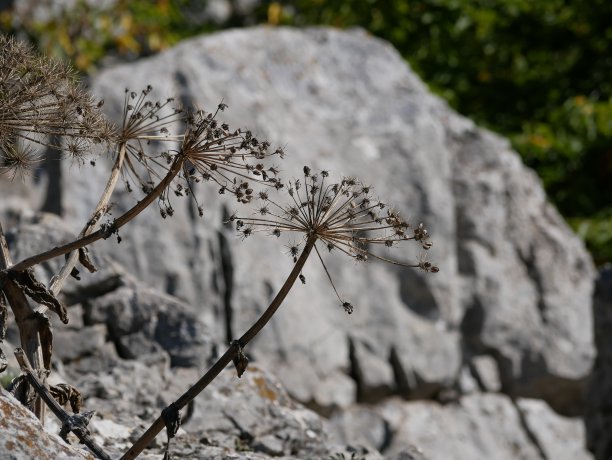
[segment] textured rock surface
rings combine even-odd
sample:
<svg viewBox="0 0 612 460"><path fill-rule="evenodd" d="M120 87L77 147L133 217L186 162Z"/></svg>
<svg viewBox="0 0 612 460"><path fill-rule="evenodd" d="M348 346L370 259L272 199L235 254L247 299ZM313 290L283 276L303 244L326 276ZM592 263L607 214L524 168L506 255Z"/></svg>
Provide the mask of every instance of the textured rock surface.
<svg viewBox="0 0 612 460"><path fill-rule="evenodd" d="M218 458L257 459L279 458L286 459L327 458L331 455L357 453L366 460L379 460L383 458L375 449L359 444L348 445L331 437L327 421L293 400L279 382L267 372L254 366L238 380L233 369L227 369L195 401L193 406L188 410L177 437L172 440L171 451L173 458L214 459ZM140 363L119 360L112 370L75 378L89 398L85 402L88 407L95 407L100 415L91 422L90 429L95 439L114 458L120 456L147 427L169 401L177 398L199 375L199 370L183 368L170 370L167 366L152 369ZM163 433L144 454L143 458L159 458L165 443ZM91 384L107 389L100 393ZM51 430L60 428L51 424ZM410 444L406 449L415 449Z"/></svg>
<svg viewBox="0 0 612 460"><path fill-rule="evenodd" d="M526 431L531 435L532 442L537 445L544 458L549 459L583 460L592 459L591 455L585 452L583 441L585 437L584 430L584 424L581 420L571 419L566 419L555 414L545 402L539 400L519 399L517 403L517 408L521 414Z"/></svg>
<svg viewBox="0 0 612 460"><path fill-rule="evenodd" d="M236 439L240 440L246 449L273 456L292 455L302 459L308 456L321 458L330 453L323 420L313 412L294 402L274 378L253 366L241 379L236 379L234 369L227 369L223 374L203 396L195 402L192 416L184 428L188 432L196 434L205 434L206 442L215 445L233 446ZM214 412L218 417L210 417Z"/></svg>
<svg viewBox="0 0 612 460"><path fill-rule="evenodd" d="M205 327L185 305L175 299L162 295L155 291L138 286L125 286L106 295L85 303L85 324L105 324L112 341L116 344L119 355L126 359L134 359L163 350L169 354L172 366L198 367L206 363L210 354L210 340Z"/></svg>
<svg viewBox="0 0 612 460"><path fill-rule="evenodd" d="M158 415L167 404L182 394L201 374L210 361L215 344L209 339L208 329L193 314L190 308L176 299L142 286L115 264L99 275L71 285L65 297L69 304L70 326L55 324L55 371L48 377L51 385L68 381L83 394L85 410L95 409L97 413L89 427L97 442L113 457L119 457ZM327 436L327 422L318 415L293 400L274 377L254 365L240 380L233 369L227 369L185 412L187 421L170 448L174 458L192 458L213 459L231 458L247 460L274 458L289 459L320 458L356 452L366 460L381 460L381 456L375 449L343 445ZM1 458L34 458L39 448L34 442L16 449L13 441L22 439L25 432L38 436L36 426L25 426L21 417L6 412L7 443L0 448ZM57 234L59 228L46 225L58 221L51 216L30 215L31 219L23 219L24 232L18 227L9 232L12 252L17 254L19 246L34 247L37 234ZM164 448L162 434L144 455L144 459L160 459ZM61 426L50 415L46 427L47 433L57 433ZM51 448L39 458L60 458ZM9 336L18 340L16 328L11 324ZM15 372L14 358L10 363L11 372ZM33 237L32 245L26 244L27 237ZM81 298L82 303L72 303Z"/></svg>
<svg viewBox="0 0 612 460"><path fill-rule="evenodd" d="M197 316L192 307L174 298L147 287L133 278L121 267L107 259L99 259L92 254L94 264L104 268L94 274L89 274L84 268L80 274L81 282L70 278L63 293L64 301L69 307L69 325L55 341L56 356L64 362L95 354L108 338L115 346L120 356L126 359L143 358L148 355L163 352L168 355L173 366L200 366L207 362L212 346L209 329ZM60 218L51 214L24 212L11 215L16 226L6 232L12 256L17 260L53 245L68 241L71 235ZM36 268L41 280L46 281L60 269L63 258L58 258Z"/></svg>
<svg viewBox="0 0 612 460"><path fill-rule="evenodd" d="M518 400L518 408L507 396L496 394L475 394L461 398L460 402L443 406L433 402L405 402L390 400L382 404L376 411L376 417L371 420L382 419L393 435L388 441L386 455L393 455L408 440L418 446L432 459L452 459L456 460L481 459L587 459L591 457L581 444L584 429L580 421L557 416L543 401L531 400Z"/></svg>
<svg viewBox="0 0 612 460"><path fill-rule="evenodd" d="M38 420L23 406L0 386L0 456L6 460L26 460L30 459L45 460L66 460L81 459L93 460L94 456L77 448L69 446L56 435L47 434Z"/></svg>
<svg viewBox="0 0 612 460"><path fill-rule="evenodd" d="M394 440L388 449L392 452L402 447L406 440L418 439L417 445L433 459L450 458L460 460L493 458L502 460L519 458L532 459L540 458L537 448L532 444L521 426L519 415L508 397L497 395L472 395L464 397L460 403L444 406L429 402L418 402L407 405L394 400L382 405L381 412L395 432Z"/></svg>
<svg viewBox="0 0 612 460"><path fill-rule="evenodd" d="M597 460L606 460L612 457L612 335L609 331L612 331L612 267L608 265L601 270L596 286L596 291L594 299L594 311L596 323L595 333L598 353L591 378L588 386L585 419L588 436L587 437L589 449L593 451Z"/></svg>
<svg viewBox="0 0 612 460"><path fill-rule="evenodd" d="M545 196L533 173L526 171L515 155L494 149L494 142L501 148L505 144L489 135L470 135L465 132L457 150L454 186L456 200L459 272L464 282L463 294L466 310L461 324L469 350L489 350L497 359L505 389L515 394L545 398L559 410L580 412L581 391L593 361L592 336L592 316L589 312L594 272L583 248L569 232L555 210L545 202Z"/></svg>
<svg viewBox="0 0 612 460"><path fill-rule="evenodd" d="M274 367L296 397L322 407L345 406L359 388L360 394L393 392L410 397L430 397L456 381L462 360L461 345L468 354L489 354L496 359L505 392L547 399L558 410L575 413L593 357L590 299L594 272L585 250L547 201L535 174L525 168L504 140L482 130L450 111L445 104L428 94L394 50L360 32L342 33L326 30L256 29L229 32L187 42L152 59L102 72L93 82L94 91L105 96L108 108L118 112L123 95L116 92L116 81L135 89L150 83L162 94L178 94L181 100L210 108L222 99L232 108L226 113L231 124L248 126L274 143L287 144L290 155L281 167L291 176L304 164L361 177L405 214L428 223L437 245L433 254L443 273L435 277L375 264L361 270L339 259L328 263L340 289L359 307L350 319L336 305L324 273L314 262L307 269L308 285L296 288L269 330L249 349L253 356ZM208 312L232 312L228 331L242 332L280 284L291 265L275 240L228 244L232 236L213 228L223 216L214 188L201 187L208 222L194 227L190 213L184 209L168 224L150 214L135 224L137 238L125 237L120 247L107 241L106 248L148 282L166 287L195 304L205 297ZM363 377L356 386L348 376L352 368ZM83 219L85 211L72 205L70 213ZM226 283L227 267L231 267L231 283ZM366 366L359 362L360 355L373 364ZM93 177L83 174L90 190ZM300 369L298 383L290 378Z"/></svg>
<svg viewBox="0 0 612 460"><path fill-rule="evenodd" d="M188 41L151 59L101 72L92 82L93 91L106 99L105 108L116 115L121 110L124 86L137 90L151 83L161 96L177 95L182 102L212 108L222 99L231 107L222 116L234 126L246 126L277 144L286 145L290 156L280 165L286 176L298 175L304 164L342 174L353 174L374 185L377 193L415 222L425 221L436 242L431 255L442 272L434 277L375 263L357 267L347 260L330 258L327 265L340 291L358 307L350 318L338 306L324 272L314 260L305 269L307 284L295 288L273 321L246 351L258 362L275 372L292 396L327 415L356 401L374 403L396 394L407 399L429 398L456 401L443 406L429 401L384 403L370 440L362 433L356 439L385 450L386 458L409 458L412 442L432 458L447 458L466 441L465 458L542 458L543 454L508 396L477 393L500 390L514 397L544 398L556 411L579 414L585 382L594 358L591 301L594 272L585 249L549 204L535 175L523 166L506 141L473 125L431 95L391 47L358 31L259 29L233 31ZM195 319L208 326L209 341L223 343L244 331L267 304L292 266L279 242L263 238L242 243L220 222L235 208L232 201L220 201L216 188L201 184L196 191L206 211L203 223L187 202L175 201L176 216L163 221L155 208L138 217L129 230L121 231L121 245L112 238L94 246L98 254L111 254L138 280L182 299ZM66 372L107 372L101 383L80 381L90 394L107 395L118 411L123 400L113 382L150 365L166 370L172 352L153 333L160 314L144 321L144 306L119 299L111 275L100 286L83 279L104 305L91 310L106 316L96 319L115 338L96 354L77 359ZM104 183L103 160L75 175L75 166L65 165L65 219L75 234L86 219ZM24 197L36 208L44 183L21 188L16 197L0 178L0 209L24 208ZM135 319L126 330L110 320L118 304ZM138 197L119 192L113 216L135 203ZM148 354L145 364L121 360L131 348ZM157 377L143 382L142 403L155 404L147 396L147 384L158 385ZM88 302L85 296L67 288L75 304ZM135 294L130 286L119 286L123 300ZM401 422L405 417L424 422L417 426ZM348 438L350 431L338 425L337 433ZM93 327L84 305L83 320ZM415 254L395 254L406 261ZM101 270L109 265L98 259Z"/></svg>

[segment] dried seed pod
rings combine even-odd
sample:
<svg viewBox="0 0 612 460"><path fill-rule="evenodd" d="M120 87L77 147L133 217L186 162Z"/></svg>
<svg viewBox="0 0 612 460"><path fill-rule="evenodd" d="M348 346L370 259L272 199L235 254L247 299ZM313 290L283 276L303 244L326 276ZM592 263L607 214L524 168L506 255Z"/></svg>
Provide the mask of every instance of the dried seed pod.
<svg viewBox="0 0 612 460"><path fill-rule="evenodd" d="M272 199L266 194L258 196L264 203L256 213L257 217L238 217L233 214L232 219L237 220L236 228L245 236L243 226L248 227L248 235L258 232L264 231L276 236L286 232L302 234L304 239L313 236L329 250L335 249L359 262L365 262L372 259L409 267L417 267L427 272L436 273L438 268L423 259L410 263L396 261L380 253L379 248L387 250L411 241L426 249L430 248L429 234L422 223L413 230L409 223L403 219L399 213L371 195L372 187L364 184L354 177L346 177L335 183L329 183L327 170L315 175L310 167L305 166L303 179L288 180L287 193L289 197L287 204L282 204ZM350 314L353 310L353 305L343 300L338 291L315 243L314 249L343 308ZM296 262L300 251L300 243L292 243L287 246L288 253Z"/></svg>

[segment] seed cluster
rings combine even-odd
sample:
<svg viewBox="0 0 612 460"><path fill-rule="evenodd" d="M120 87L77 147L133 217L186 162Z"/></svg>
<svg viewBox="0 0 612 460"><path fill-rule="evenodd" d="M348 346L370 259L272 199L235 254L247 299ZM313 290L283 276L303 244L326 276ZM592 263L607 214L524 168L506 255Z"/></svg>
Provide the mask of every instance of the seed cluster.
<svg viewBox="0 0 612 460"><path fill-rule="evenodd" d="M248 131L230 129L229 124L218 122L217 115L228 107L221 102L213 114L200 110L190 113L186 118L187 128L180 146L177 151L167 153L167 164L171 163L178 157L182 162L182 172L179 178L179 183L172 185L174 196L193 195L190 184L205 181L214 182L218 187L219 194L233 194L238 202L243 204L251 202L254 196L253 183L280 189L284 186L278 175L278 167L266 166L264 161L273 156L285 157L282 148L271 151L269 142L259 140ZM161 213L171 215L172 209L169 198L170 194L168 190L160 196ZM203 210L198 204L198 210L202 216Z"/></svg>
<svg viewBox="0 0 612 460"><path fill-rule="evenodd" d="M131 190L130 181L135 181L142 190L150 189L159 175L159 171L165 169L163 157L168 153L153 153L151 147L151 142L180 142L184 135L176 133L171 134L169 128L171 129L178 125L183 116L183 110L177 107L172 107L173 98L162 100L154 100L151 96L153 88L149 85L139 93L126 89L123 109L121 130L116 135L116 143L125 145L127 153L124 163L124 173L128 190ZM137 165L144 165L144 173Z"/></svg>
<svg viewBox="0 0 612 460"><path fill-rule="evenodd" d="M211 181L219 185L219 193L223 194L227 192L232 193L240 203L249 203L253 197L253 190L249 184L249 180L269 185L279 189L284 186L277 176L279 169L273 166L267 168L262 161L272 155L276 155L283 159L285 152L280 148L270 152L270 143L266 141L259 141L250 131L236 130L231 130L228 124L218 122L216 118L219 112L224 110L228 107L223 103L218 105L216 113L207 113L201 110L190 115L188 127L181 149L181 153L185 158L185 177Z"/></svg>
<svg viewBox="0 0 612 460"><path fill-rule="evenodd" d="M346 177L335 183L328 181L328 171L322 171L314 175L310 167L304 167L303 179L290 180L287 185L289 204L281 204L271 198L264 192L259 195L260 204L253 216L247 217L232 216L229 220L234 221L240 236L245 238L256 232L267 232L277 237L286 232L303 234L303 241L313 236L330 251L337 250L359 262L363 262L371 258L398 265L410 267L417 267L428 272L437 272L438 268L425 260L423 256L419 260L412 263L396 261L382 254L378 248L390 248L407 241L415 241L425 252L432 247L428 232L422 224L413 227L385 203L373 197L371 187L352 177ZM344 308L350 313L353 307L350 303L343 301L337 291L316 244L315 250ZM299 253L300 244L289 244L289 253L295 262Z"/></svg>
<svg viewBox="0 0 612 460"><path fill-rule="evenodd" d="M132 191L131 183L135 182L144 193L150 193L157 181L167 174L172 164L177 160L181 162L181 172L159 197L160 214L165 218L174 214L171 196L188 196L195 200L201 217L204 212L193 193L192 184L204 181L211 181L219 186L219 194L232 193L241 204L251 202L254 193L251 182L263 184L279 189L284 186L278 176L278 168L265 165L264 160L273 155L284 156L283 149L270 150L270 144L254 137L250 131L231 130L228 124L219 122L217 116L228 107L223 103L219 104L214 112L199 110L187 112L171 105L173 98L155 102L151 98L152 86L148 87L139 93L127 90L124 104L122 130L117 136L117 142L125 145L127 153L124 170L127 190ZM158 153L150 145L154 143L170 142L175 145ZM169 131L177 126L184 129L179 133Z"/></svg>
<svg viewBox="0 0 612 460"><path fill-rule="evenodd" d="M39 159L35 145L61 150L70 157L82 161L85 156L91 153L91 144L111 140L112 129L99 109L103 101L97 101L77 84L73 70L66 64L36 54L32 48L11 38L0 36L0 152L3 162L2 170L11 172L13 177L17 174L24 175ZM63 138L67 145L62 145Z"/></svg>

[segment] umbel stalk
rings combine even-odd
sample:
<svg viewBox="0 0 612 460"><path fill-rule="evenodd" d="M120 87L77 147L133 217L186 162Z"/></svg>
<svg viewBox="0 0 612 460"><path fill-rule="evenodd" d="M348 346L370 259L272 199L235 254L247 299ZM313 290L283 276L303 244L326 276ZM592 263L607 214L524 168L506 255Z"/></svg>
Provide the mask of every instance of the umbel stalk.
<svg viewBox="0 0 612 460"><path fill-rule="evenodd" d="M178 174L180 172L184 162L184 157L179 154L174 160L168 172L155 188L133 207L118 218L114 220L110 228L102 228L90 234L66 244L25 259L7 268L13 271L20 271L50 259L66 254L84 247L100 239L106 238L133 219L158 198Z"/></svg>
<svg viewBox="0 0 612 460"><path fill-rule="evenodd" d="M120 175L126 151L126 146L123 142L119 148L117 156L110 175L103 192L100 197L97 205L89 220L80 233L79 238L89 235L93 230L99 219L105 212ZM53 294L57 296L71 272L76 265L79 256L78 251L73 251L68 254L66 262L56 277L50 283L49 288Z"/></svg>
<svg viewBox="0 0 612 460"><path fill-rule="evenodd" d="M200 379L172 404L179 410L182 409L209 385L219 374L263 328L273 316L283 302L302 270L318 238L315 234L311 234L308 238L304 248L288 277L279 291L268 307L257 320L238 340L233 342L223 355L218 359ZM128 460L135 459L155 438L165 426L164 419L160 415L147 430L124 455L120 460Z"/></svg>

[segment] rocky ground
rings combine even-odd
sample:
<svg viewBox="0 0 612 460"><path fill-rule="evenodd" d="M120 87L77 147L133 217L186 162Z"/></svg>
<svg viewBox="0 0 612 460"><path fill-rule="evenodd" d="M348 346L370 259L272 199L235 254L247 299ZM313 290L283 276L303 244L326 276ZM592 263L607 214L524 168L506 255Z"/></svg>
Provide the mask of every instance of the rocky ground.
<svg viewBox="0 0 612 460"><path fill-rule="evenodd" d="M359 176L415 223L426 222L435 243L431 256L442 271L434 276L376 263L360 266L332 257L327 263L339 289L357 306L350 318L338 305L324 271L315 263L306 266L306 286L296 286L274 320L246 350L254 367L240 380L229 370L195 402L179 436L170 443L173 454L185 458L346 458L433 459L592 459L585 442L600 460L610 457L610 355L605 326L611 307L608 277L603 271L593 303L597 274L584 247L549 203L535 174L523 166L506 140L475 126L429 92L391 46L359 31L307 30L257 28L231 31L187 41L173 49L148 59L103 71L91 80L92 91L106 100L105 107L114 118L121 110L125 87L138 90L150 83L160 97L175 95L183 102L213 109L222 99L230 108L223 115L232 126L247 126L274 145L285 145L289 156L279 164L285 176L299 175L303 165ZM278 289L292 264L284 248L271 238L240 242L222 222L236 205L220 198L215 187L204 183L195 190L206 212L202 221L187 200L175 200L175 217L163 220L154 208L121 231L121 244L112 238L94 246L92 253L99 272L67 285L63 299L69 307L70 325L55 325L55 369L50 379L67 381L84 392L86 409L99 411L90 427L112 454L118 455L230 340L246 329ZM69 239L85 221L103 184L106 160L101 158L94 167L63 163L61 174L35 182L12 183L0 178L0 211L14 260ZM49 190L60 191L62 217L36 213ZM132 205L137 198L122 188L116 197L114 215ZM54 261L37 268L40 279L48 279L60 264ZM146 455L160 459L165 436ZM18 338L13 328L6 339L14 346ZM2 407L13 407L10 398L2 393ZM8 453L11 435L0 441Z"/></svg>

